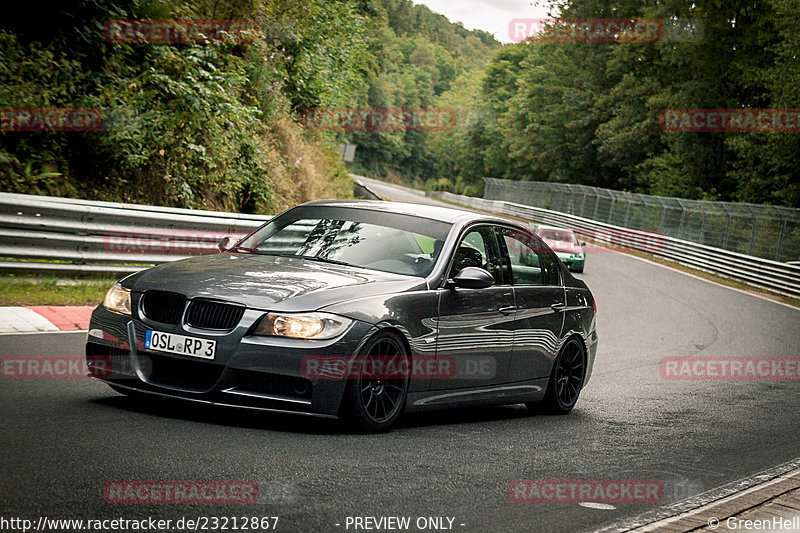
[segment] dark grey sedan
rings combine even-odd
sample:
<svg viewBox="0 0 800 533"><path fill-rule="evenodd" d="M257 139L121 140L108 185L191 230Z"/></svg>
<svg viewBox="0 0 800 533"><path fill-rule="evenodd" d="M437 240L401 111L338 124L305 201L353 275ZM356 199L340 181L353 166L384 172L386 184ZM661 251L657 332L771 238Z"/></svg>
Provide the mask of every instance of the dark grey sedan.
<svg viewBox="0 0 800 533"><path fill-rule="evenodd" d="M282 213L239 242L223 239L220 254L195 257L166 264L133 274L112 287L92 316L86 350L91 372L118 391L136 397L155 395L212 404L341 418L369 432L388 429L401 413L459 406L524 403L532 409L559 414L569 413L590 376L597 345L594 298L584 282L573 277L540 238L523 227L503 219L446 208L372 201L326 201L306 203Z"/></svg>

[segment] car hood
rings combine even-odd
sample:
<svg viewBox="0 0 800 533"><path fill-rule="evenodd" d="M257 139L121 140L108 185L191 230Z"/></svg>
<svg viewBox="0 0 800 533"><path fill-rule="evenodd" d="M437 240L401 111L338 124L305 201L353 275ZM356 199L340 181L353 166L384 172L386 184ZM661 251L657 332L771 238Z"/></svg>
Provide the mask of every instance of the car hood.
<svg viewBox="0 0 800 533"><path fill-rule="evenodd" d="M575 245L562 241L555 241L547 239L542 240L555 252L560 253L577 254L582 253L582 249L579 245Z"/></svg>
<svg viewBox="0 0 800 533"><path fill-rule="evenodd" d="M281 257L260 255L220 254L194 257L157 266L127 278L124 284L135 291L158 290L177 292L190 297L206 297L239 303L251 308L281 311L311 311L346 300L395 292L402 292L426 286L425 279L340 265L328 264L292 257Z"/></svg>

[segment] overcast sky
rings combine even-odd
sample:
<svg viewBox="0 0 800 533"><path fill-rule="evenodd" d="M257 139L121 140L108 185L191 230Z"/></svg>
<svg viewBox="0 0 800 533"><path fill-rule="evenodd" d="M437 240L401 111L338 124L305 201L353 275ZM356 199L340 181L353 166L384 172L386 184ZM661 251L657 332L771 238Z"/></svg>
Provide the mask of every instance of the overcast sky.
<svg viewBox="0 0 800 533"><path fill-rule="evenodd" d="M509 23L514 18L542 18L547 16L547 8L537 4L536 0L412 0L418 4L424 4L434 11L443 14L452 22L462 22L467 29L480 29L494 34L496 39L505 43L511 42L508 29Z"/></svg>

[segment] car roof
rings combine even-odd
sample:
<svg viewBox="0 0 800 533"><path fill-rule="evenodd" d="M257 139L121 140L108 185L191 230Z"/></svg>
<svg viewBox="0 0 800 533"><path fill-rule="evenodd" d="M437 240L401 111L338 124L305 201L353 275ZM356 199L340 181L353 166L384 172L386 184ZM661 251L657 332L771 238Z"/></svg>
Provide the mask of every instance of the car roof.
<svg viewBox="0 0 800 533"><path fill-rule="evenodd" d="M435 220L451 224L460 223L468 223L472 221L485 221L494 223L515 224L511 221L491 215L476 213L454 208L429 205L373 200L319 200L304 203L297 207L311 206L330 207L338 207L369 210L408 215Z"/></svg>
<svg viewBox="0 0 800 533"><path fill-rule="evenodd" d="M563 231L567 232L574 233L572 229L562 227L548 226L547 226L542 225L537 227L535 231L537 232L541 230L559 231Z"/></svg>

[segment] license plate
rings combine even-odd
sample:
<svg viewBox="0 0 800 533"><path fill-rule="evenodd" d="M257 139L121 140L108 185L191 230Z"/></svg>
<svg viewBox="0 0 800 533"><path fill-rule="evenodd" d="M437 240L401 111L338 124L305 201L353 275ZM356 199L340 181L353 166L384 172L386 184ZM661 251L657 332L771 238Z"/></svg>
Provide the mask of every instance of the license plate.
<svg viewBox="0 0 800 533"><path fill-rule="evenodd" d="M214 359L216 346L216 341L167 333L159 332L151 330L147 330L145 340L145 349L146 349L207 359Z"/></svg>

